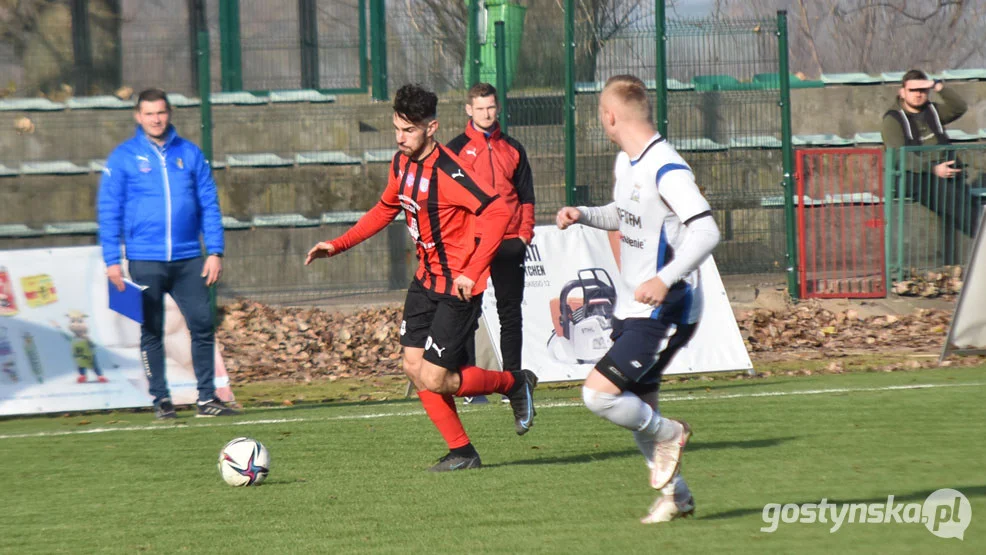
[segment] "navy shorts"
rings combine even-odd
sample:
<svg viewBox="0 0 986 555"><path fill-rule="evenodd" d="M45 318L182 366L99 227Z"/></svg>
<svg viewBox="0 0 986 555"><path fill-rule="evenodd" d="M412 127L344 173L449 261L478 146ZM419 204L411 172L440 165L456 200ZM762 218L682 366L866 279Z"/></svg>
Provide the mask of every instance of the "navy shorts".
<svg viewBox="0 0 986 555"><path fill-rule="evenodd" d="M673 357L690 339L698 324L684 324L676 323L677 318L633 318L622 320L614 319L612 337L615 343L597 364L595 368L621 390L640 395L648 394L658 390L663 372Z"/></svg>
<svg viewBox="0 0 986 555"><path fill-rule="evenodd" d="M460 367L470 362L472 345L471 340L477 328L482 306L482 294L477 295L468 301L463 301L453 296L441 294L426 289L415 279L409 287L405 301L403 318L400 330L400 342L402 346L421 348L425 350L424 359L447 370L458 371Z"/></svg>

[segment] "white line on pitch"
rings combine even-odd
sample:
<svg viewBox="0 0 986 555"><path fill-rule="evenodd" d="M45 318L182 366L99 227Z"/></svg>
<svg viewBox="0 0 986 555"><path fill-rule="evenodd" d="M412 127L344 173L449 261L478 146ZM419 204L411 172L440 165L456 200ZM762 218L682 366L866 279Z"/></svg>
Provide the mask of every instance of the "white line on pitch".
<svg viewBox="0 0 986 555"><path fill-rule="evenodd" d="M93 428L86 429L12 434L0 434L0 440L9 439L34 438L130 431L163 431L235 426L279 424L285 423L372 419L390 417L417 416L423 414L423 410L416 410L347 415L317 418L288 418L245 420L224 420L198 424L186 424L178 425L156 424L133 426ZM970 382L955 384L917 384L892 386L857 388L838 388L714 395L699 395L664 394L660 398L661 402L698 401L712 401L745 398L779 397L788 396L894 391L965 387L983 387L986 382ZM560 401L537 404L537 408L558 408L582 406L582 402Z"/></svg>

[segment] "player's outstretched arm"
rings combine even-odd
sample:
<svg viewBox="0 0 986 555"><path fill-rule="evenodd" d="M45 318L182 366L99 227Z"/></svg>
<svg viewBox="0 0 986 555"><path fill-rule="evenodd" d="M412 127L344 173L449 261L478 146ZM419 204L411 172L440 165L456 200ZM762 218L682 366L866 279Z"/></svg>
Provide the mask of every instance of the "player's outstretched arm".
<svg viewBox="0 0 986 555"><path fill-rule="evenodd" d="M588 226L606 230L614 231L619 229L619 214L615 202L607 205L596 207L564 207L560 209L556 216L556 225L563 230L575 223L581 223Z"/></svg>
<svg viewBox="0 0 986 555"><path fill-rule="evenodd" d="M318 258L326 258L343 252L371 237L383 229L396 217L400 210L399 204L391 203L386 197L381 199L378 203L365 214L343 235L331 241L320 242L311 249L306 258L305 265L309 265L314 260Z"/></svg>

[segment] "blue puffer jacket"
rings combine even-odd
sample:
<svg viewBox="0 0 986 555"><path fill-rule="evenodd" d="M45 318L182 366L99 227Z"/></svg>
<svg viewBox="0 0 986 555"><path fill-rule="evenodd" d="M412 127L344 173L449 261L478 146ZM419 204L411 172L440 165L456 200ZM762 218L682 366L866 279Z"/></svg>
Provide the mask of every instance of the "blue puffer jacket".
<svg viewBox="0 0 986 555"><path fill-rule="evenodd" d="M195 144L180 137L173 127L169 127L165 144L162 148L152 142L138 125L135 136L118 146L111 154L103 171L97 202L100 241L106 266L121 263L121 245L125 245L127 258L133 260L168 261L192 258L202 255L200 236L204 236L206 253L222 255L224 250L223 226L216 188L209 165L202 152Z"/></svg>

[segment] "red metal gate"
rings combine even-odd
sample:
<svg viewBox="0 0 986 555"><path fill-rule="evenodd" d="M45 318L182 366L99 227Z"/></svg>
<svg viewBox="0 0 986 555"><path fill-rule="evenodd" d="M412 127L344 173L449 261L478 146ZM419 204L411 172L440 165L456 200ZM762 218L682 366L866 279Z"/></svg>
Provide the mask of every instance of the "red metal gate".
<svg viewBox="0 0 986 555"><path fill-rule="evenodd" d="M800 291L802 298L869 298L886 296L884 196L883 177L883 150L876 148L860 149L796 149L796 172Z"/></svg>

